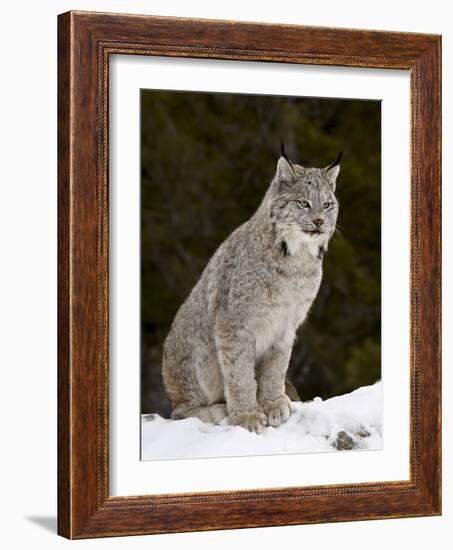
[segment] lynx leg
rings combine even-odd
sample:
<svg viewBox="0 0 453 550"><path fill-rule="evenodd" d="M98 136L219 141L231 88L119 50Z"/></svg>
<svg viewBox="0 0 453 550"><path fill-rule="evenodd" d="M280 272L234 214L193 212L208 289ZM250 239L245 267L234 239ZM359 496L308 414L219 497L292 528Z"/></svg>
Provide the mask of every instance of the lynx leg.
<svg viewBox="0 0 453 550"><path fill-rule="evenodd" d="M213 423L218 423L227 416L226 404L222 403L209 403L208 397L203 390L197 377L195 359L193 356L187 357L178 363L173 358L169 359L167 355L164 355L163 368L163 378L166 389L172 404L171 419L181 419L190 417L194 417L198 418L204 422Z"/></svg>
<svg viewBox="0 0 453 550"><path fill-rule="evenodd" d="M222 403L218 403L205 406L193 406L193 404L187 403L181 403L174 408L171 415L172 419L176 420L191 417L195 417L204 422L217 424L222 420L227 417L227 411L226 404Z"/></svg>
<svg viewBox="0 0 453 550"><path fill-rule="evenodd" d="M290 405L290 401L285 392L285 377L291 353L291 346L279 346L273 345L267 352L260 361L257 371L258 385L258 400L270 426L277 427L288 420L291 412Z"/></svg>
<svg viewBox="0 0 453 550"><path fill-rule="evenodd" d="M256 393L257 387L255 376L255 354L253 341L243 332L235 332L237 333L219 336L217 340L219 359L224 379L225 394L229 420L234 425L238 425L252 432L261 433L266 424L266 418L258 405Z"/></svg>

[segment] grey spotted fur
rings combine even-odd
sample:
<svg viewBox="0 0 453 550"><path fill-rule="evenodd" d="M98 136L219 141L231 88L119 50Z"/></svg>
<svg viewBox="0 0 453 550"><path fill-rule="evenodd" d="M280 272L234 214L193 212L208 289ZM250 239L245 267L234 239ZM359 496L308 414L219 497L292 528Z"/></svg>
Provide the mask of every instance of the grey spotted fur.
<svg viewBox="0 0 453 550"><path fill-rule="evenodd" d="M303 322L318 292L322 276L322 258L335 228L339 205L334 192L340 164L336 162L324 169L306 168L291 163L283 153L278 161L276 173L264 198L254 215L227 238L215 252L189 296L179 309L164 344L163 359L163 380L172 404L172 418L197 417L203 421L217 423L227 415L231 424L241 426L253 432L261 433L265 425L278 426L289 418L291 412L289 399L285 393L285 377L297 328Z"/></svg>

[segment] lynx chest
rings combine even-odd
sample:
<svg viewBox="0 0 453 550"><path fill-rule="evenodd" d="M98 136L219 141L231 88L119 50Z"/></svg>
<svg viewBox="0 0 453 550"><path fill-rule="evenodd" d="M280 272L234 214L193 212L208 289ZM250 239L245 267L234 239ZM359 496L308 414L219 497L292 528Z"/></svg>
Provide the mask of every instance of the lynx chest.
<svg viewBox="0 0 453 550"><path fill-rule="evenodd" d="M289 270L282 272L277 271L268 290L269 299L263 304L262 314L256 324L256 350L258 355L264 353L268 348L276 343L287 341L292 343L296 329L303 323L318 292L322 276L321 262L306 268Z"/></svg>

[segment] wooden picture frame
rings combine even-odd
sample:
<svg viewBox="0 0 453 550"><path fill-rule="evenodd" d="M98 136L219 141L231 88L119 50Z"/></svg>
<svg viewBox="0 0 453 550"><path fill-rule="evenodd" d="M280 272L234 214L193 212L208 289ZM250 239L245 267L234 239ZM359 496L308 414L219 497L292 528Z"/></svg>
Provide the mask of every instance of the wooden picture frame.
<svg viewBox="0 0 453 550"><path fill-rule="evenodd" d="M441 194L441 87L440 80L441 38L435 35L294 26L80 12L60 14L58 24L58 164L58 247L59 263L58 286L58 533L69 538L80 538L387 518L437 515L441 513L441 380L440 376L441 250L440 230ZM109 436L108 245L108 104L109 58L110 54L207 58L410 70L411 104L411 239L410 430L410 480L359 484L183 494L144 495L116 497L109 496Z"/></svg>

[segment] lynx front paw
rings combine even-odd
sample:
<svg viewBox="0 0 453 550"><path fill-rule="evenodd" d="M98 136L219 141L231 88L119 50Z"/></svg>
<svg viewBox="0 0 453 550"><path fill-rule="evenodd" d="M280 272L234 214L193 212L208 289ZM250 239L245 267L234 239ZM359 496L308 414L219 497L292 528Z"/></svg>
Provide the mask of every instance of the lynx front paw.
<svg viewBox="0 0 453 550"><path fill-rule="evenodd" d="M261 434L263 430L266 425L266 416L259 409L254 411L246 412L239 412L231 413L229 417L231 424L241 426L249 431L254 433Z"/></svg>
<svg viewBox="0 0 453 550"><path fill-rule="evenodd" d="M290 402L289 398L285 395L282 395L277 398L273 400L266 400L261 403L261 407L267 418L267 422L270 426L277 427L288 420L291 413Z"/></svg>

